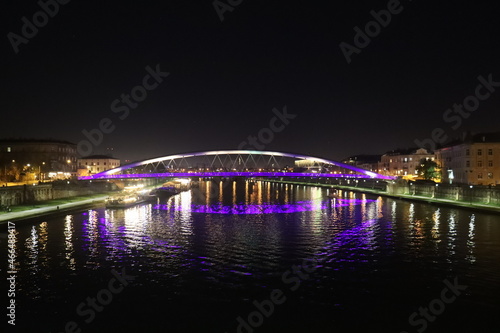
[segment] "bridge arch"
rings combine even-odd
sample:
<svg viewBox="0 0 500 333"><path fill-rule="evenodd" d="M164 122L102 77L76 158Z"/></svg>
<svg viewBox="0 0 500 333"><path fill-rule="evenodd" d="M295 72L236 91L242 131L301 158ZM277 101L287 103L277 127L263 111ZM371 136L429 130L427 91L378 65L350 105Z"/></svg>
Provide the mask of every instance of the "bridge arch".
<svg viewBox="0 0 500 333"><path fill-rule="evenodd" d="M80 179L119 178L115 175L122 173L126 170L148 165L161 165L165 166L166 161L168 165L172 161L198 157L205 157L210 156L214 157L214 161L222 156L251 156L253 160L253 155L262 156L268 156L272 158L280 157L289 158L296 160L305 160L326 165L330 165L349 170L357 173L366 178L372 178L387 179L392 178L380 174L340 162L313 156L291 153L270 151L248 150L214 150L210 151L204 151L170 155L153 158L135 162L112 169L92 175L88 177L80 177Z"/></svg>

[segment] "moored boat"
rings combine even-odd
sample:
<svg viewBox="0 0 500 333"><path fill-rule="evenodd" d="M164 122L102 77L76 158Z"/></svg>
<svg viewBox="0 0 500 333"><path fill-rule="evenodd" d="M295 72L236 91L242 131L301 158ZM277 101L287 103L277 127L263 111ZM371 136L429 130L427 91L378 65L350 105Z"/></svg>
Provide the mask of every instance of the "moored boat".
<svg viewBox="0 0 500 333"><path fill-rule="evenodd" d="M109 197L105 200L105 204L106 208L125 208L130 207L134 205L150 201L156 199L156 196L150 194L136 193L125 193Z"/></svg>

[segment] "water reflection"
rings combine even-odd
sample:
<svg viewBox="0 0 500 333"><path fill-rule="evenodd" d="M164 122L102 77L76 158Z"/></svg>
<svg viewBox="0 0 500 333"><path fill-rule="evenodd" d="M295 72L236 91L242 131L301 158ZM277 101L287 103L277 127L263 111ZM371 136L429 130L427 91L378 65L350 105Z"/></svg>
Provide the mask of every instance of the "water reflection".
<svg viewBox="0 0 500 333"><path fill-rule="evenodd" d="M64 230L65 256L66 264L69 269L75 271L76 269L76 264L74 256L75 252L73 241L74 226L73 225L73 216L68 214L65 218Z"/></svg>
<svg viewBox="0 0 500 333"><path fill-rule="evenodd" d="M33 270L36 274L37 269L39 253L38 246L38 234L36 226L32 226L30 236L26 239L25 243L25 247L26 253L25 257L29 259L27 262L29 269Z"/></svg>
<svg viewBox="0 0 500 333"><path fill-rule="evenodd" d="M448 238L447 247L449 252L448 261L450 263L451 263L454 256L457 253L456 250L457 245L456 244L457 238L456 221L455 222L456 217L455 213L452 211L449 215L448 220L449 231L448 232Z"/></svg>
<svg viewBox="0 0 500 333"><path fill-rule="evenodd" d="M439 242L440 234L439 228L440 222L440 211L438 208L434 213L432 217L433 224L432 229L432 237L439 241L437 241L437 243Z"/></svg>
<svg viewBox="0 0 500 333"><path fill-rule="evenodd" d="M471 217L470 216L470 221L468 225L468 231L467 248L467 252L466 259L472 264L476 262L475 250L476 244L475 240L476 236L475 227L476 229L476 217L473 213Z"/></svg>
<svg viewBox="0 0 500 333"><path fill-rule="evenodd" d="M302 289L311 305L324 298L330 289L352 286L351 292L358 298L373 297L374 302L364 306L371 309L377 306L380 298L373 286L388 286L385 291L393 299L409 308L416 306L392 289L395 280L402 279L405 287L417 281L429 286L457 270L480 281L486 276L491 286L498 282L497 275L483 272L476 267L490 267L499 260L500 227L496 217L443 207L396 200L348 191L339 191L336 197L328 198L326 189L256 181L218 181L201 181L199 187L172 197L156 204L142 204L124 209L110 209L98 208L61 217L54 217L45 223L37 223L20 228L19 261L23 295L34 299L44 299L43 293L54 295L72 304L78 304L83 299L64 294L65 289L59 286L47 285L47 281L74 283L85 290L85 282L71 280L92 278L109 279L110 268L125 267L138 277L134 286L142 296L130 299L127 305L143 302L144 292L168 302L187 300L193 304L212 304L222 298L229 304L253 297L253 292L280 287L281 274L306 258L323 257L322 269L313 276L319 280ZM350 305L340 298L337 303L342 307ZM44 307L41 300L34 307Z"/></svg>

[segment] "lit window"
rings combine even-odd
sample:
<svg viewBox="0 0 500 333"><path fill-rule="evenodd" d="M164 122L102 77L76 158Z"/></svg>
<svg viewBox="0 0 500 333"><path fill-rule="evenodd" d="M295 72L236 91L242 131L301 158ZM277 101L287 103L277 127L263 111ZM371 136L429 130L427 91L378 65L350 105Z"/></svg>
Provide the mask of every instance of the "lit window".
<svg viewBox="0 0 500 333"><path fill-rule="evenodd" d="M493 177L493 173L489 172L488 175L488 179L492 179Z"/></svg>
<svg viewBox="0 0 500 333"><path fill-rule="evenodd" d="M7 147L7 152L11 152L11 147Z"/></svg>

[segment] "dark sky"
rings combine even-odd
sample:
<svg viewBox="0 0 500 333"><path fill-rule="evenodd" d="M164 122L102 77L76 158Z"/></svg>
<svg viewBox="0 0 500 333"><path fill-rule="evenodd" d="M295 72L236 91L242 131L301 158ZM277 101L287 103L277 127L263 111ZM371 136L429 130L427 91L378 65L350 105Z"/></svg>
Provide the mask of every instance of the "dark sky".
<svg viewBox="0 0 500 333"><path fill-rule="evenodd" d="M225 12L222 23L211 1L72 1L59 7L59 12L15 53L8 36L9 31L22 36L23 16L33 23L33 15L41 9L36 1L4 1L1 17L3 35L0 110L0 137L26 137L63 139L77 143L86 138L81 131L96 128L104 117L112 120L115 130L103 135L103 143L94 146L94 153L105 153L107 147L114 147L116 157L132 160L180 152L236 148L249 135L257 135L261 129L268 127L275 107L281 111L286 104L288 112L297 116L265 146L266 150L286 151L338 159L355 154L378 154L395 148L414 146L414 139L427 139L434 128L443 128L451 138L465 131L498 131L500 127L500 88L488 98L455 130L442 118L445 111L474 93L480 75L500 82L500 60L498 12L490 2L452 1L439 2L401 0L402 12L392 15L391 21L348 64L339 46L342 41L354 45L355 26L362 28L373 18L369 11L386 9L390 1L243 1L230 12ZM155 67L171 74L122 120L111 109L112 102L142 83L146 66Z"/></svg>

